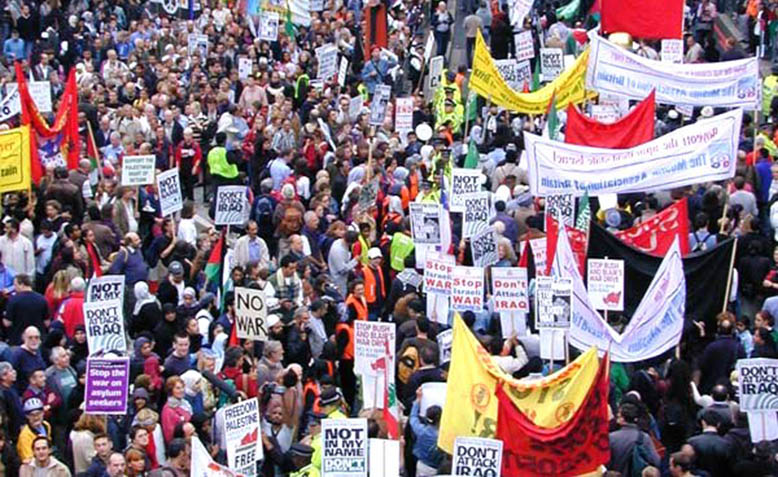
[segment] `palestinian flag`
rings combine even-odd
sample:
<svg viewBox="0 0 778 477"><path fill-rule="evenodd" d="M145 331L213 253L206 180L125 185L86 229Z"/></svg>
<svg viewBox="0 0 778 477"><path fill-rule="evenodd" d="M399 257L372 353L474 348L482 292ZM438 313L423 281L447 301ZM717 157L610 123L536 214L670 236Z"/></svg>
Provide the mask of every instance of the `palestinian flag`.
<svg viewBox="0 0 778 477"><path fill-rule="evenodd" d="M296 35L296 28L292 20L292 14L290 6L288 0L286 5L285 22L285 31L286 35L290 37L290 39L294 39Z"/></svg>
<svg viewBox="0 0 778 477"><path fill-rule="evenodd" d="M588 235L589 231L589 225L591 218L591 214L590 203L588 194L588 190L585 190L584 194L581 198L579 204L579 210L578 215L576 221L576 228L583 231Z"/></svg>
<svg viewBox="0 0 778 477"><path fill-rule="evenodd" d="M205 268L206 282L217 282L220 290L222 285L221 280L221 269L223 262L225 247L224 243L225 241L225 230L222 231L219 239L212 249Z"/></svg>
<svg viewBox="0 0 778 477"><path fill-rule="evenodd" d="M549 138L553 140L557 140L558 134L561 126L559 120L557 113L557 109L556 92L554 92L550 100L547 112L547 124Z"/></svg>

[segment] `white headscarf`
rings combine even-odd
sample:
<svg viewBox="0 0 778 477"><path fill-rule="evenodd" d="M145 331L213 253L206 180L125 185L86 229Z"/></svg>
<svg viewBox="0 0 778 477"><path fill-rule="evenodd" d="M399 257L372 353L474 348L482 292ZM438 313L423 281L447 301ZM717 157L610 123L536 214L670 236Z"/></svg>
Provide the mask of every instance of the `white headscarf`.
<svg viewBox="0 0 778 477"><path fill-rule="evenodd" d="M150 303L156 302L159 304L156 297L150 294L148 284L143 281L137 281L134 286L134 293L136 300L135 307L134 305L133 315L138 315L141 309L145 304Z"/></svg>

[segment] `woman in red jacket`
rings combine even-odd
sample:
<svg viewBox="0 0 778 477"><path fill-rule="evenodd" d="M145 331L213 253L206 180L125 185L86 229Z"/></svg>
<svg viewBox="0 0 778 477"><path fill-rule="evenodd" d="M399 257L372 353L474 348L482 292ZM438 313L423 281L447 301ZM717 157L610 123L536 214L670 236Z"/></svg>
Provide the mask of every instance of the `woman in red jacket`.
<svg viewBox="0 0 778 477"><path fill-rule="evenodd" d="M190 404L185 398L185 385L182 379L177 376L171 376L166 381L165 388L168 395L167 401L161 413L161 422L164 439L168 442L173 439L173 435L177 424L180 422L187 422L191 419L192 413L192 409Z"/></svg>

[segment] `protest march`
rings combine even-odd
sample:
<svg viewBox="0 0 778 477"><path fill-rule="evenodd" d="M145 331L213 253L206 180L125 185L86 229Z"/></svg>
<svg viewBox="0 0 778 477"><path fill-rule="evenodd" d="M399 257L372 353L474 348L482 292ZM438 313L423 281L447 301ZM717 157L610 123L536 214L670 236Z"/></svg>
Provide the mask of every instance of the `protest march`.
<svg viewBox="0 0 778 477"><path fill-rule="evenodd" d="M755 0L5 0L0 22L0 477L778 477L778 1Z"/></svg>

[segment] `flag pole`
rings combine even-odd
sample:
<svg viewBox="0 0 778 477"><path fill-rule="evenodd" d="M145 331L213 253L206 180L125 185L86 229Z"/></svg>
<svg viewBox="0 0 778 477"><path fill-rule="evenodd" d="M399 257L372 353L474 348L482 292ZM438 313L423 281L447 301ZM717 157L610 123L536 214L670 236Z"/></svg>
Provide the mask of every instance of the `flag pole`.
<svg viewBox="0 0 778 477"><path fill-rule="evenodd" d="M100 164L99 150L97 147L90 121L87 119L86 121L89 138L88 136L88 140L90 141L92 148L95 152L97 164L98 174L101 181L104 179L103 172L102 168Z"/></svg>
<svg viewBox="0 0 778 477"><path fill-rule="evenodd" d="M732 249L730 261L728 271L728 276L724 299L722 308L722 312L726 312L732 283L733 269L738 242L738 238L736 236Z"/></svg>

